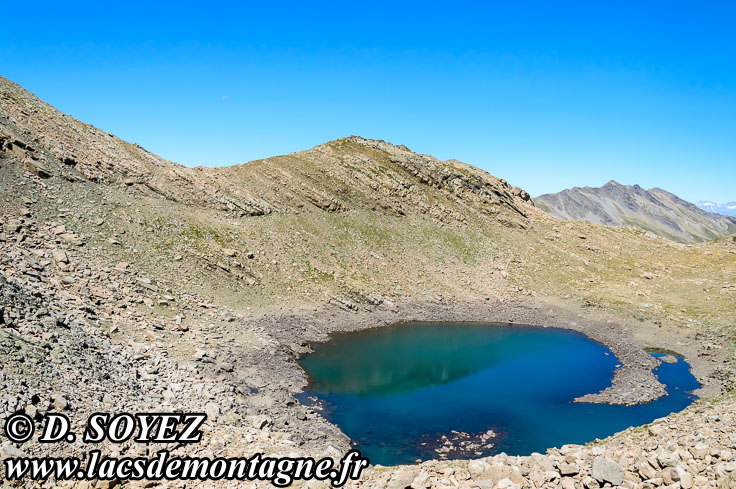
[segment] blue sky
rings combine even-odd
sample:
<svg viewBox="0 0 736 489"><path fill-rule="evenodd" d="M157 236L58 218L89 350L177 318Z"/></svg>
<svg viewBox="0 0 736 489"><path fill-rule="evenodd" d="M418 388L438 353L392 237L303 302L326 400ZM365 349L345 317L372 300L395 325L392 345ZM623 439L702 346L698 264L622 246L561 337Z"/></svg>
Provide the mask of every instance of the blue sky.
<svg viewBox="0 0 736 489"><path fill-rule="evenodd" d="M610 179L646 187L660 186L688 200L736 201L736 3L730 2L397 2L217 2L81 2L27 2L15 18L2 23L0 74L17 82L61 110L177 162L190 166L231 164L296 151L351 134L383 139L444 159L455 158L476 165L536 195L572 186L601 185Z"/></svg>

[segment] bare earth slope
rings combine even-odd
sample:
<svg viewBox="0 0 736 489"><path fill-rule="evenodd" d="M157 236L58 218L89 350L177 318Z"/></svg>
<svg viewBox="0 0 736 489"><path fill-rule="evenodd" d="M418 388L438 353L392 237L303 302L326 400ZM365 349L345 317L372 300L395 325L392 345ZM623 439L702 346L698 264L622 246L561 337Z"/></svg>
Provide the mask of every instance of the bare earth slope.
<svg viewBox="0 0 736 489"><path fill-rule="evenodd" d="M601 188L576 187L554 194L546 194L535 198L534 202L541 208L562 219L581 220L611 226L634 226L680 242L691 243L709 240L736 232L736 219L704 211L696 206L660 188L644 189L637 185L629 186L610 181Z"/></svg>
<svg viewBox="0 0 736 489"><path fill-rule="evenodd" d="M206 411L209 417L202 445L169 447L175 454L232 456L262 452L275 455L337 456L350 446L346 437L317 412L298 404L294 397L307 383L295 360L334 331L374 327L405 320L479 320L550 325L577 329L610 346L621 362L611 388L591 398L597 402L631 403L656 398L664 393L650 370L658 364L642 348L666 348L687 356L703 386L702 395L716 395L731 388L736 308L736 243L731 236L696 245L679 244L638 230L557 219L531 205L527 193L468 164L434 159L385 142L350 136L300 152L226 168L185 168L62 114L13 83L0 78L0 380L0 417L20 410L36 417L49 410L66 411L77 425L92 411ZM628 476L645 485L638 461L650 455L621 453L621 445L643 446L633 431L596 448L522 460L488 459L471 471L467 462L428 463L425 481L407 481L402 468L372 470L367 487L444 486L510 487L485 466L501 464L500 472L528 487L557 487L564 476L577 485L591 476L592 456L605 455L623 466ZM698 406L696 414L667 420L667 454L704 441L726 451L732 442L692 423L720 415L713 429L721 430L733 401L729 398ZM1 442L0 455L17 453L70 455L88 448L80 444L40 446L33 442L17 446ZM719 454L684 470L715 484L732 478ZM101 445L101 450L140 456L146 447ZM578 460L579 474L562 475L561 460ZM651 467L662 482L673 465ZM533 482L540 473L553 478L543 483Z"/></svg>

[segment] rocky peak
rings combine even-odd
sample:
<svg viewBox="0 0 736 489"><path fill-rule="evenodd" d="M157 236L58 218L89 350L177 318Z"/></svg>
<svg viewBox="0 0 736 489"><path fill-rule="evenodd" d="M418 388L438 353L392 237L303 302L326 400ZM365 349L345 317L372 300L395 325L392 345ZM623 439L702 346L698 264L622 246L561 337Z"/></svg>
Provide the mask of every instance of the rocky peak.
<svg viewBox="0 0 736 489"><path fill-rule="evenodd" d="M736 231L736 220L723 216L707 213L667 191L657 188L647 190L638 185L622 185L612 179L602 187L598 188L585 187L568 189L558 193L542 195L534 199L539 207L563 219L588 221L599 224L618 226L632 225L676 241L690 243L713 239Z"/></svg>

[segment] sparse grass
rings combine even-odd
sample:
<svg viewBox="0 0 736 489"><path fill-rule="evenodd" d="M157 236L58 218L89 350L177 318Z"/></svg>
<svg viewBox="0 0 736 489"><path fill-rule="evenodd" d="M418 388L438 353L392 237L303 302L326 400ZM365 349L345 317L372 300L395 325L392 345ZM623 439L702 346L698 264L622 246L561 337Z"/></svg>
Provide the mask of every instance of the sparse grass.
<svg viewBox="0 0 736 489"><path fill-rule="evenodd" d="M451 208L467 219L467 225L453 220L443 223L426 215L390 216L367 210L328 213L307 205L296 212L279 212L255 218L237 218L217 211L147 198L131 198L121 194L121 211L112 211L104 230L125 229L118 237L124 244L116 249L105 246L106 252L133 263L144 273L161 274L195 292L203 291L232 306L283 304L284 298L295 303L325 300L325 296L353 289L393 297L401 286L402 297L435 294L462 297L516 292L518 287L535 296L563 297L566 302L597 307L624 318L652 319L705 328L732 341L736 311L733 294L719 292L725 283L736 283L736 263L725 240L685 247L662 239L653 239L634 229L596 226L586 223L532 217L530 229L522 230L505 227L494 218L456 206ZM206 260L213 264L219 260L240 261L244 267L233 271L257 275L259 284L251 287L234 275L218 270L202 272ZM311 172L307 160L285 156L289 172ZM447 199L429 187L422 193L425 202L450 206ZM224 247L241 252L236 259L226 260L221 253ZM385 171L394 171L392 162L373 167ZM640 276L646 271L659 277L649 281ZM81 231L93 237L99 231L87 228ZM173 262L174 254L184 255L184 262ZM242 258L246 252L255 252L255 259Z"/></svg>

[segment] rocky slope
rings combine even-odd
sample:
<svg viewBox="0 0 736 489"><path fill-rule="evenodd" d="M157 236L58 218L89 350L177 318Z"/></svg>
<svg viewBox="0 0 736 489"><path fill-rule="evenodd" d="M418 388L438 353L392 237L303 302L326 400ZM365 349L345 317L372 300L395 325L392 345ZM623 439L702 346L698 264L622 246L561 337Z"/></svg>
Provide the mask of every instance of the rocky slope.
<svg viewBox="0 0 736 489"><path fill-rule="evenodd" d="M554 194L546 194L535 198L534 202L541 208L562 219L581 220L611 226L634 226L679 242L691 243L709 240L736 232L736 219L708 212L660 188L644 189L636 185L622 185L612 180L601 188L576 187Z"/></svg>
<svg viewBox="0 0 736 489"><path fill-rule="evenodd" d="M50 409L67 411L77 423L93 410L204 410L210 416L203 445L175 448L178 453L231 456L263 452L282 455L337 456L350 445L346 437L317 413L298 404L294 396L307 382L295 359L334 331L365 328L413 319L510 321L575 327L612 346L624 364L617 377L630 381L629 368L652 377L642 347L669 348L686 356L710 396L731 388L736 306L736 245L730 237L694 246L682 245L629 228L603 227L585 222L561 221L532 206L525 192L464 163L438 160L388 143L349 136L305 151L228 168L183 168L62 114L11 82L0 78L0 356L0 416L22 411L36 417ZM420 487L513 487L480 471L463 478L469 462L452 462L459 472L436 474L405 484ZM693 429L702 431L705 442L730 450L723 438L690 423L673 423L662 448L688 450ZM563 483L563 472L539 484L531 477L514 482L529 487L580 487L592 470L592 451L577 457L580 477ZM85 447L2 444L2 454L78 453ZM686 470L716 488L730 472L712 460ZM401 486L403 468L375 468L372 487ZM731 407L722 399L691 418L694 423ZM134 445L100 447L112 453L139 454L147 448ZM624 381L618 394L647 395L652 391ZM633 474L636 470L615 451L599 452ZM641 444L633 431L616 439L635 447ZM522 471L520 460L507 459L511 471Z"/></svg>
<svg viewBox="0 0 736 489"><path fill-rule="evenodd" d="M0 77L0 142L4 151L22 159L27 167L41 176L57 175L71 181L81 178L94 182L129 186L130 192L142 195L159 195L173 201L227 210L238 216L254 216L278 212L296 212L307 207L315 207L330 212L342 212L358 208L367 208L386 215L425 214L442 221L465 219L460 210L468 208L487 215L499 216L510 210L511 217L525 217L524 202L530 201L527 193L474 167L454 160L443 162L429 156L413 153L405 147L353 137L327 143L306 151L227 168L187 168L155 156L137 145L127 143L114 136L59 112L11 81Z"/></svg>

